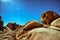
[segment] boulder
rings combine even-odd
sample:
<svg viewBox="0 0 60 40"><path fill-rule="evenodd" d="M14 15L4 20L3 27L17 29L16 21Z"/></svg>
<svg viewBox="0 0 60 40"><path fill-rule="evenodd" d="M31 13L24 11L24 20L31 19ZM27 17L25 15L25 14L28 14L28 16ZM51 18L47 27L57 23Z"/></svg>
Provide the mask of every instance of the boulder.
<svg viewBox="0 0 60 40"><path fill-rule="evenodd" d="M60 40L60 32L59 31L47 28L37 28L33 29L17 37L17 40Z"/></svg>
<svg viewBox="0 0 60 40"><path fill-rule="evenodd" d="M58 18L52 22L51 23L50 25L53 26L60 28L60 18Z"/></svg>
<svg viewBox="0 0 60 40"><path fill-rule="evenodd" d="M43 13L42 12L41 21L44 23L42 24L50 25L51 22L56 19L60 17L56 12L52 11L48 11Z"/></svg>
<svg viewBox="0 0 60 40"><path fill-rule="evenodd" d="M32 20L33 21L30 21L26 24L25 25L23 29L24 30L26 31L36 28L44 26L36 21Z"/></svg>

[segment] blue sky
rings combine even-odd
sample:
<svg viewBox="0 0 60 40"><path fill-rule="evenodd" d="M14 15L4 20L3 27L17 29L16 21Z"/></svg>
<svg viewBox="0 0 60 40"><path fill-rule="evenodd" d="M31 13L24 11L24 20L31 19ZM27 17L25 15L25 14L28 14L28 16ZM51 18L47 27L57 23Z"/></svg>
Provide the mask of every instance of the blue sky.
<svg viewBox="0 0 60 40"><path fill-rule="evenodd" d="M5 26L8 22L16 22L18 24L24 25L26 23L31 20L38 20L36 21L41 22L40 17L41 19L41 15L42 13L47 11L50 10L54 11L60 15L60 0L0 0L0 15L2 16L4 23Z"/></svg>

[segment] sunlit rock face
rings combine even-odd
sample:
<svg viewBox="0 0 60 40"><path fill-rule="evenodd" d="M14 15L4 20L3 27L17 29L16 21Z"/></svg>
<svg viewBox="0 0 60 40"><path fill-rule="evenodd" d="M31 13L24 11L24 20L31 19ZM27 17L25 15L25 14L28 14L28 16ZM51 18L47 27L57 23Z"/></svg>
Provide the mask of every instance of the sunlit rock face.
<svg viewBox="0 0 60 40"><path fill-rule="evenodd" d="M35 28L37 29L33 29L17 37L17 40L60 40L60 32L56 30L45 28Z"/></svg>
<svg viewBox="0 0 60 40"><path fill-rule="evenodd" d="M24 30L26 30L27 31L32 29L42 27L43 25L34 20L31 20L33 21L29 21L26 25L25 23Z"/></svg>
<svg viewBox="0 0 60 40"><path fill-rule="evenodd" d="M60 28L60 18L58 18L51 23L52 26L56 26L56 27Z"/></svg>

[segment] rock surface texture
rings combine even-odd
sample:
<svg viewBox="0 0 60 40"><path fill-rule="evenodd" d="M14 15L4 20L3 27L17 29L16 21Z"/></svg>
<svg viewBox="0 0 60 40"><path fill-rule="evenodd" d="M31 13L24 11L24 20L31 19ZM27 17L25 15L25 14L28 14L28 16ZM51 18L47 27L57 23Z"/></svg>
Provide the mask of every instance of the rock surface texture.
<svg viewBox="0 0 60 40"><path fill-rule="evenodd" d="M18 36L17 40L60 40L60 32L52 29L46 28L35 28L37 29L33 29L29 31L28 32L23 34L19 36Z"/></svg>
<svg viewBox="0 0 60 40"><path fill-rule="evenodd" d="M59 18L55 20L50 24L53 26L59 27L60 29L60 18Z"/></svg>
<svg viewBox="0 0 60 40"><path fill-rule="evenodd" d="M7 30L5 29L4 31L0 31L0 40L16 40L15 36L16 38L15 33L15 32L11 30Z"/></svg>

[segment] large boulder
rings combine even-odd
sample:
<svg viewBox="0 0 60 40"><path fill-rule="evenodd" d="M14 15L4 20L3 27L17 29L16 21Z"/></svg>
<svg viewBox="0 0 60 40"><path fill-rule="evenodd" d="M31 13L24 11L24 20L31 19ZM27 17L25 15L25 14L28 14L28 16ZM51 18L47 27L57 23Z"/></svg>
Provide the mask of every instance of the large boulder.
<svg viewBox="0 0 60 40"><path fill-rule="evenodd" d="M26 23L23 29L27 31L32 29L42 27L43 25L34 20L31 21L27 22L29 23Z"/></svg>
<svg viewBox="0 0 60 40"><path fill-rule="evenodd" d="M49 25L54 26L60 28L60 18L57 19L50 23L52 24Z"/></svg>
<svg viewBox="0 0 60 40"><path fill-rule="evenodd" d="M44 24L50 25L51 22L56 19L60 17L59 16L56 12L52 11L48 11L43 13L42 14L41 19Z"/></svg>
<svg viewBox="0 0 60 40"><path fill-rule="evenodd" d="M60 40L60 32L59 31L47 28L36 28L34 29L33 29L21 35L18 35L17 40Z"/></svg>

